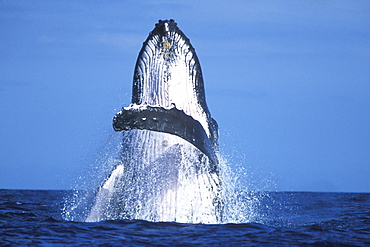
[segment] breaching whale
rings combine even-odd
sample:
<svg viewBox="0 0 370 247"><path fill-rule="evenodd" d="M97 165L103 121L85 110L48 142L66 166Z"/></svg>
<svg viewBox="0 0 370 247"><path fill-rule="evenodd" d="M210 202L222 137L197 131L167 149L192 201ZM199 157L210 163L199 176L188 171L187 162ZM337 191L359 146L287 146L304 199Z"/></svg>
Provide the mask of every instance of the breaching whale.
<svg viewBox="0 0 370 247"><path fill-rule="evenodd" d="M189 40L178 27L175 21L171 19L158 22L145 41L137 59L133 78L132 101L130 105L121 109L113 118L113 127L115 131L122 133L122 141L119 158L114 168L97 192L95 201L86 220L93 221L112 219L139 219L157 221L172 221L194 223L218 223L222 221L222 204L220 172L218 153L218 129L217 122L212 118L206 103L204 84L200 64L194 49Z"/></svg>

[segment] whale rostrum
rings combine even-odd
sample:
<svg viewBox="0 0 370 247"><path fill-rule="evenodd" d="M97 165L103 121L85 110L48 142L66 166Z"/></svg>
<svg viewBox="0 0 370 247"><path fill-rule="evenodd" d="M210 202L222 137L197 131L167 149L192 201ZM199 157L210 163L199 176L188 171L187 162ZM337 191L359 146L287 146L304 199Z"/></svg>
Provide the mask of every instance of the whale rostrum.
<svg viewBox="0 0 370 247"><path fill-rule="evenodd" d="M218 150L218 124L212 117L206 103L203 79L200 64L194 49L189 40L178 27L174 20L160 20L157 24L144 43L137 60L134 72L132 96L132 102L130 106L124 107L115 116L113 120L113 127L115 131L126 131L134 129L142 129L172 134L180 137L192 144L207 156L211 162L211 171L218 173L218 160L216 154Z"/></svg>

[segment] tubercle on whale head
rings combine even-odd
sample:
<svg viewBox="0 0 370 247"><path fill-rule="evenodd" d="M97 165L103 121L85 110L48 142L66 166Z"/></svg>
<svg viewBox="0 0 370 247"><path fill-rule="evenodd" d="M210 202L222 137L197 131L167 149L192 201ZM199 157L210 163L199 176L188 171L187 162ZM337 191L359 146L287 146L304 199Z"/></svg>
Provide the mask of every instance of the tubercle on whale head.
<svg viewBox="0 0 370 247"><path fill-rule="evenodd" d="M161 20L161 19L157 21L159 22L155 24L155 28L152 32L156 30L161 30L163 27L163 31L167 32L172 31L179 29L177 25L177 24L174 19L165 20Z"/></svg>
<svg viewBox="0 0 370 247"><path fill-rule="evenodd" d="M155 28L148 34L150 35L154 35L158 34L164 36L168 35L171 32L175 32L179 33L186 42L190 42L190 40L180 29L174 19L165 20L161 20L161 19L155 24ZM188 47L194 52L194 47L192 46Z"/></svg>

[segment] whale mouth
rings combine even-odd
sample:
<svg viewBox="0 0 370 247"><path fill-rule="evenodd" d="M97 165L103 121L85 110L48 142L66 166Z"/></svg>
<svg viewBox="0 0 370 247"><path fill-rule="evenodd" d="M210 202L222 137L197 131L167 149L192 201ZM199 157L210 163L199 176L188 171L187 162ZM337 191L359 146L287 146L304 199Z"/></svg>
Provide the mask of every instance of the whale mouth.
<svg viewBox="0 0 370 247"><path fill-rule="evenodd" d="M144 129L172 134L180 137L192 144L209 157L216 168L218 161L215 152L218 151L218 124L211 116L206 103L202 73L199 61L194 49L189 40L178 27L175 21L171 19L158 22L144 43L137 60L134 72L132 103L129 107L124 107L115 116L113 120L113 127L115 131L125 131L133 129Z"/></svg>

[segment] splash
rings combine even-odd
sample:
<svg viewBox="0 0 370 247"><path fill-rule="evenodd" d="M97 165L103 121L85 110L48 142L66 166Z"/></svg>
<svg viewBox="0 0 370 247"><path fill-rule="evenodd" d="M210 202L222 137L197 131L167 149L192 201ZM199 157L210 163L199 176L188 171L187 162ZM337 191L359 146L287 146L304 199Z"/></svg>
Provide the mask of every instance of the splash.
<svg viewBox="0 0 370 247"><path fill-rule="evenodd" d="M192 145L181 138L170 134L144 130L132 130L127 132L118 133L108 142L109 144L97 163L93 172L80 178L81 189L75 191L72 197L66 199L63 215L66 220L94 222L98 221L127 219L132 220L144 220L157 222L161 221L187 223L203 223L207 224L230 223L243 223L256 221L261 194L248 191L247 187L240 182L240 173L234 173L228 164L227 160L219 156L220 164L219 174L210 172L208 157Z"/></svg>
<svg viewBox="0 0 370 247"><path fill-rule="evenodd" d="M215 211L215 204L220 204L219 182L217 175L208 171L208 158L192 145L180 138L169 134L143 130L133 130L129 132L123 132L123 141L120 161L114 168L111 174L97 193L95 202L85 221L94 221L124 219L138 219L156 221L201 222L214 223L218 222L221 215Z"/></svg>

